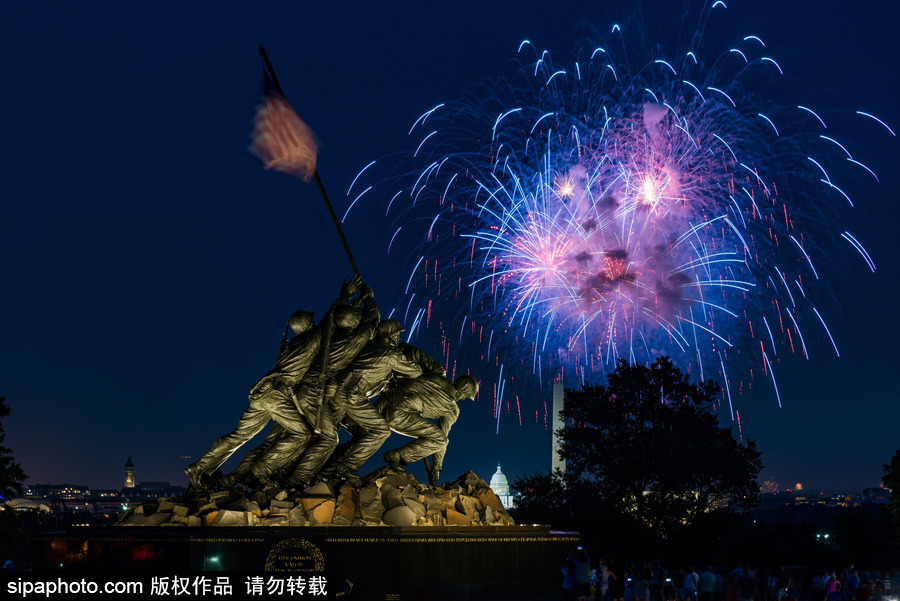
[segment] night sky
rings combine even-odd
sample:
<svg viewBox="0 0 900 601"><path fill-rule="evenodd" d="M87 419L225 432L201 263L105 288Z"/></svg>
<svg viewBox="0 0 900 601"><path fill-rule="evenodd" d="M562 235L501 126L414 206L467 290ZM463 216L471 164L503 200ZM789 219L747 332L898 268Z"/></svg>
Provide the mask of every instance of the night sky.
<svg viewBox="0 0 900 601"><path fill-rule="evenodd" d="M634 10L630 2L460 2L444 3L217 3L3 3L0 13L2 56L2 200L0 204L0 390L13 412L3 423L7 443L33 483L78 483L100 488L121 487L124 462L131 456L138 480L187 484L182 468L235 425L246 405L246 390L273 365L285 318L301 307L321 315L351 272L314 186L266 170L246 151L261 75L257 44L265 44L287 96L323 142L318 168L340 215L348 205L347 190L355 174L370 161L415 148L407 133L418 116L483 78L497 76L523 39L569 57L577 24L588 20L602 30ZM900 446L900 390L896 366L898 267L899 140L874 127L847 135L882 182L854 189L853 227L879 268L873 275L849 246L837 246L826 270L838 311L829 320L842 356L836 359L827 340L811 344L811 361L793 358L778 367L781 409L769 390L735 399L743 435L757 440L766 467L759 480L773 478L785 489L800 481L806 490L860 490L880 483L881 467ZM727 0L728 8L711 21L712 34L731 40L759 34L790 80L822 109L865 110L899 129L895 9L890 2L780 1ZM452 434L443 477L450 480L469 468L488 480L500 462L509 478L550 469L550 435L542 416L550 393L535 386L522 394L523 424L504 416L497 435L489 392L464 406ZM393 265L385 263L384 227L362 207L344 226L357 260L386 316L403 286ZM464 370L489 370L475 359L460 357ZM644 18L657 20L656 1L644 3ZM394 435L386 449L403 443ZM381 463L379 452L366 469Z"/></svg>

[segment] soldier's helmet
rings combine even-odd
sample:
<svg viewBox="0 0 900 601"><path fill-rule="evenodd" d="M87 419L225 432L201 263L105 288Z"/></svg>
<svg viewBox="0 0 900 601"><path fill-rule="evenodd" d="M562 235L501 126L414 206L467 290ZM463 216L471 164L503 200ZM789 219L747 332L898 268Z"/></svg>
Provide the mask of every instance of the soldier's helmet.
<svg viewBox="0 0 900 601"><path fill-rule="evenodd" d="M405 330L400 322L394 319L384 319L378 324L376 335L379 338L388 338Z"/></svg>
<svg viewBox="0 0 900 601"><path fill-rule="evenodd" d="M354 329L358 327L361 321L361 317L362 313L360 307L342 305L336 308L334 314L335 323L339 328L346 329Z"/></svg>
<svg viewBox="0 0 900 601"><path fill-rule="evenodd" d="M472 375L462 375L453 382L454 386L458 391L462 398L474 399L479 389L477 381Z"/></svg>
<svg viewBox="0 0 900 601"><path fill-rule="evenodd" d="M305 310L298 310L289 318L288 323L289 326L294 333L299 335L311 329L315 324L313 313Z"/></svg>

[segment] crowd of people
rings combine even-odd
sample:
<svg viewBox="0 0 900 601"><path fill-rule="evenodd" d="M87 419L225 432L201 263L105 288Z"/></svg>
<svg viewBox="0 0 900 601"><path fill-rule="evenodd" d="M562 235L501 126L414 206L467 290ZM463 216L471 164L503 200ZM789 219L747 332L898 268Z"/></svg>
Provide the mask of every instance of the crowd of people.
<svg viewBox="0 0 900 601"><path fill-rule="evenodd" d="M562 568L563 580L563 600L568 601L898 601L900 589L900 572L887 573L858 571L852 564L842 570L818 570L778 567L768 570L740 563L729 569L706 566L698 569L695 565L663 567L658 560L611 566L603 557L592 561L585 549L579 545L569 553Z"/></svg>

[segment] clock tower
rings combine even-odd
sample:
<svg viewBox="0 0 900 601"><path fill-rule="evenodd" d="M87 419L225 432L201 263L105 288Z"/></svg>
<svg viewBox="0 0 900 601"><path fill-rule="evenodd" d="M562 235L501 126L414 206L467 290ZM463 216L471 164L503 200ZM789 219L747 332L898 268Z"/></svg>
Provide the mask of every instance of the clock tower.
<svg viewBox="0 0 900 601"><path fill-rule="evenodd" d="M129 489L135 488L135 484L134 463L133 465L130 455L124 467L125 469L124 473L125 479L124 488Z"/></svg>

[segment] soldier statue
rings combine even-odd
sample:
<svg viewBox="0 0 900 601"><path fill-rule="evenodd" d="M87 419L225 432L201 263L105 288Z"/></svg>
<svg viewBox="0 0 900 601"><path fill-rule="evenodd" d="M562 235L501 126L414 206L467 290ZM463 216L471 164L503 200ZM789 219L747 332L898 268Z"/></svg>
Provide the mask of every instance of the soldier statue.
<svg viewBox="0 0 900 601"><path fill-rule="evenodd" d="M372 338L380 316L371 288L354 278L349 289L350 295L355 294L357 283L361 297L348 305L337 302L333 306L333 318L331 323L320 324L327 334L321 350L302 380L296 383L293 390L293 398L306 419L307 424L314 433L318 434L325 418L322 407L325 391L334 375L349 364ZM267 439L245 457L234 471L221 479L221 484L229 488L239 481L258 483L264 486L273 486L289 477L313 438L307 438L299 443L276 423Z"/></svg>
<svg viewBox="0 0 900 601"><path fill-rule="evenodd" d="M329 403L324 406L329 418L322 421L326 427L307 449L298 467L287 481L290 486L299 486L310 482L317 476L321 479L352 477L365 461L375 453L390 435L390 429L381 414L375 409L370 400L384 390L393 377L414 378L422 373L421 368L405 357L399 347L399 336L403 329L402 325L394 319L385 319L379 323L375 337L336 379L337 388ZM342 422L352 435L351 440L332 457L338 446L338 431Z"/></svg>
<svg viewBox="0 0 900 601"><path fill-rule="evenodd" d="M449 432L459 415L458 401L466 398L474 400L478 390L477 380L469 375L463 375L451 383L447 378L437 372L430 372L413 379L400 382L377 401L376 407L386 420L392 430L405 436L413 437L414 440L399 448L385 452L382 456L392 469L401 470L401 466L432 456L433 463L426 462L426 471L431 484L436 485L440 474L449 439ZM433 424L432 419L437 419L437 425Z"/></svg>
<svg viewBox="0 0 900 601"><path fill-rule="evenodd" d="M198 460L185 467L192 488L202 489L210 477L235 451L261 431L273 419L284 431L284 445L290 448L304 445L313 432L292 398L294 386L303 379L319 352L323 336L322 328L315 327L313 314L307 311L296 311L287 323L296 335L292 340L282 345L274 368L252 387L249 397L249 405L241 417L238 425L232 432L217 439ZM257 477L265 478L265 474L257 474Z"/></svg>
<svg viewBox="0 0 900 601"><path fill-rule="evenodd" d="M323 325L316 326L311 312L301 310L294 313L288 321L288 328L296 334L290 341L282 340L275 367L256 383L250 390L248 407L234 430L216 440L199 459L184 468L193 489L204 489L212 474L239 448L255 436L271 421L275 421L280 435L267 449L267 460L253 462L248 469L254 479L265 484L273 484L272 472L282 466L308 444L315 428L309 417L309 410L298 403L294 388L306 379L308 373L319 361L323 349L330 346L331 330ZM347 305L360 287L358 277L343 284L340 295L329 310L323 322L331 323L334 319L333 312L352 312L353 307ZM220 479L220 484L233 485L233 481L223 483ZM376 313L372 329L379 318Z"/></svg>

